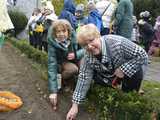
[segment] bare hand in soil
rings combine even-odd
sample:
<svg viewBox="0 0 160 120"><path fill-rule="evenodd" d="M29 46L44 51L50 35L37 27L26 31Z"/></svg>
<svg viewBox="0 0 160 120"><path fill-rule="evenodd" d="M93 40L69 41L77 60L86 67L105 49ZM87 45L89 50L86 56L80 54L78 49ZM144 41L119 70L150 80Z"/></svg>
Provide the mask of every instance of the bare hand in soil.
<svg viewBox="0 0 160 120"><path fill-rule="evenodd" d="M53 110L56 111L57 109L57 102L58 104L57 98L57 94L50 94L49 98L52 105Z"/></svg>
<svg viewBox="0 0 160 120"><path fill-rule="evenodd" d="M78 111L78 104L74 103L73 102L72 106L67 114L66 119L67 120L76 120L76 118Z"/></svg>

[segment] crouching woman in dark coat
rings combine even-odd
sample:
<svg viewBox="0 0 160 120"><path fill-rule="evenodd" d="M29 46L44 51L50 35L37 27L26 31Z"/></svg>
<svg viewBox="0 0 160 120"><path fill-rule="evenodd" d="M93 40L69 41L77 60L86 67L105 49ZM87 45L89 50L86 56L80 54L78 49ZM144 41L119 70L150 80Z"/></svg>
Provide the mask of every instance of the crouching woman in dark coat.
<svg viewBox="0 0 160 120"><path fill-rule="evenodd" d="M77 63L80 61L83 56L83 49L78 49L78 45L76 41L75 33L72 29L72 28L70 24L67 20L62 20L62 19L54 22L48 33L48 77L50 94L49 98L53 106L53 109L56 110L57 100L58 86L58 82L57 75L59 72L62 76L62 86L64 85L68 85L73 83L73 81L67 81L69 80L73 80L74 76L78 74L78 67Z"/></svg>

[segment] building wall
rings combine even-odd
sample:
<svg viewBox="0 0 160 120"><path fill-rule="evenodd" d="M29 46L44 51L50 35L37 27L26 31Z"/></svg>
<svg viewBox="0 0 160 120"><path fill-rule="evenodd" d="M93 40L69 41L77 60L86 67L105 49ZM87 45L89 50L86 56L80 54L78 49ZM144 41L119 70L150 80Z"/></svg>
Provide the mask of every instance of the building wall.
<svg viewBox="0 0 160 120"><path fill-rule="evenodd" d="M9 9L18 9L24 13L25 13L25 14L27 17L28 19L30 17L33 11L33 9L38 7L39 9L41 5L41 1L40 3L41 0L16 0L16 5L15 6L12 4L9 6ZM11 3L12 3L11 1L13 0L8 0L10 4Z"/></svg>

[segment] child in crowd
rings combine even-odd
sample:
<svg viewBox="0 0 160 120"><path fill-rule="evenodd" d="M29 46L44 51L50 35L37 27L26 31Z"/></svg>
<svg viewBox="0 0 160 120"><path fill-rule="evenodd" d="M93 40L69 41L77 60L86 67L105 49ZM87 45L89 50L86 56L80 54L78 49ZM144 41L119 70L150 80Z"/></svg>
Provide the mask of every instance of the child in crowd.
<svg viewBox="0 0 160 120"><path fill-rule="evenodd" d="M82 26L88 23L88 21L87 17L84 16L84 4L78 4L75 11L76 23L76 31L78 31L80 27L81 26Z"/></svg>
<svg viewBox="0 0 160 120"><path fill-rule="evenodd" d="M27 27L29 34L29 39L30 45L36 48L37 48L38 45L37 42L35 29L37 22L36 24L37 18L38 20L41 15L40 13L41 13L40 9L36 8L33 10L33 11L32 15L29 19L27 26Z"/></svg>
<svg viewBox="0 0 160 120"><path fill-rule="evenodd" d="M83 56L84 52L83 49L78 49L78 45L76 41L75 33L72 29L71 24L66 20L62 19L60 20L56 20L48 32L48 77L50 94L49 99L50 97L50 102L52 103L54 111L55 110L57 109L57 95L59 90L58 89L58 84L57 75L59 72L62 76L62 87L66 87L64 86L69 85L72 87L74 87L74 79L78 73L79 68L78 67L77 63L80 61Z"/></svg>

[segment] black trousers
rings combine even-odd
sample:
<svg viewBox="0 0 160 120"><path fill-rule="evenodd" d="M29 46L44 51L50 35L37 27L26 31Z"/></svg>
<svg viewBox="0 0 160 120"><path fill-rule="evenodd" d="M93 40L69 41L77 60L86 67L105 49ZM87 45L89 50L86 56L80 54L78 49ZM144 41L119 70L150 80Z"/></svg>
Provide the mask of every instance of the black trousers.
<svg viewBox="0 0 160 120"><path fill-rule="evenodd" d="M122 90L125 92L133 91L134 90L139 91L143 77L143 72L142 67L140 70L135 73L132 77L129 77L125 75L123 79L122 80Z"/></svg>
<svg viewBox="0 0 160 120"><path fill-rule="evenodd" d="M135 73L132 77L128 77L126 74L123 79L119 79L119 80L122 84L122 91L126 92L133 91L134 90L139 91L143 77L143 72L142 67L140 70ZM94 78L95 84L98 84L104 87L110 86L111 87L112 87L110 83L109 85L105 83L105 82L101 80L95 79L95 76Z"/></svg>
<svg viewBox="0 0 160 120"><path fill-rule="evenodd" d="M35 36L33 35L29 35L29 41L31 46L34 46L35 42Z"/></svg>
<svg viewBox="0 0 160 120"><path fill-rule="evenodd" d="M35 32L35 42L36 40L35 45L36 49L38 47L39 50L42 50L42 37L43 33L39 32Z"/></svg>
<svg viewBox="0 0 160 120"><path fill-rule="evenodd" d="M44 51L47 52L48 52L48 42L46 41L42 41L42 46L44 47Z"/></svg>

